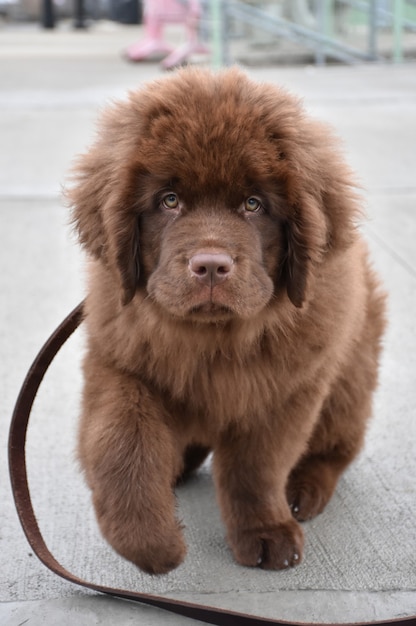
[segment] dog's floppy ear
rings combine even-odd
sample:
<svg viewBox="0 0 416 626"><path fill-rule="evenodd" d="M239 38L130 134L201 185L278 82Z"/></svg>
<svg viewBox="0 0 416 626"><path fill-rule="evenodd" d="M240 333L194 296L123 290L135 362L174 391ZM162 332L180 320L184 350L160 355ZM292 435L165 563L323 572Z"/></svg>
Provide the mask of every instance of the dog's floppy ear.
<svg viewBox="0 0 416 626"><path fill-rule="evenodd" d="M91 256L99 259L106 255L107 239L104 229L102 209L107 197L108 192L105 180L108 166L106 159L102 158L97 150L91 150L90 152L79 157L73 168L72 175L73 186L65 189L65 195L68 202L72 207L71 218L81 244Z"/></svg>
<svg viewBox="0 0 416 626"><path fill-rule="evenodd" d="M286 283L287 294L294 306L301 308L307 296L307 291L312 265L319 261L325 249L327 230L324 216L312 198L305 197L297 202L284 224L284 239L286 248L283 265L283 277Z"/></svg>
<svg viewBox="0 0 416 626"><path fill-rule="evenodd" d="M74 186L66 191L67 198L72 207L72 219L80 242L89 254L103 263L118 274L122 289L122 303L127 304L134 296L138 283L140 270L139 255L139 219L137 206L137 181L138 177L134 171L118 166L116 159L112 160L112 154L109 146L97 145L79 159L74 169Z"/></svg>
<svg viewBox="0 0 416 626"><path fill-rule="evenodd" d="M285 242L286 246L285 257L283 268L283 274L286 284L287 293L290 300L296 307L300 308L305 300L307 277L309 270L309 259L306 244L300 231L297 225L292 222L284 222L284 228Z"/></svg>
<svg viewBox="0 0 416 626"><path fill-rule="evenodd" d="M308 289L316 272L313 268L322 261L322 257L331 251L347 249L355 238L355 222L359 212L357 195L354 186L354 179L337 147L336 140L327 128L315 122L308 123L301 118L295 130L292 128L293 137L287 137L279 142L280 157L279 162L280 171L278 177L284 184L285 197L287 204L284 213L284 241L286 246L283 265L283 276L285 280L288 297L295 306L300 308L308 297Z"/></svg>
<svg viewBox="0 0 416 626"><path fill-rule="evenodd" d="M122 304L126 306L133 298L139 283L140 271L140 247L139 216L136 204L137 200L133 182L137 177L128 175L125 177L121 176L117 186L119 192L111 193L103 209L103 215L104 229L107 235L107 263L114 266L119 276L122 288Z"/></svg>

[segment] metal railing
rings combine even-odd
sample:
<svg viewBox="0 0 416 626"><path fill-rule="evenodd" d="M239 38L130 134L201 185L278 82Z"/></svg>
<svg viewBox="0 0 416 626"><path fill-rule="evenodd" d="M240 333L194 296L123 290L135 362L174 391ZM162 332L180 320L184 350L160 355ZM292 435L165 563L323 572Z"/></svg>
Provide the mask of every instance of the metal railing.
<svg viewBox="0 0 416 626"><path fill-rule="evenodd" d="M317 64L324 64L328 58L344 63L351 64L366 61L384 60L378 49L378 34L381 23L388 23L392 29L392 56L394 61L401 61L403 57L403 30L416 31L416 23L404 17L405 4L416 5L416 0L394 0L392 4L393 11L388 11L379 0L337 0L338 4L346 5L367 15L367 41L364 49L359 49L334 36L328 26L331 22L334 9L334 0L318 0L316 4L316 29L311 28L270 13L261 7L238 0L211 0L212 44L212 57L214 66L228 64L232 61L230 47L230 26L232 22L246 25L280 39L296 43L312 51Z"/></svg>

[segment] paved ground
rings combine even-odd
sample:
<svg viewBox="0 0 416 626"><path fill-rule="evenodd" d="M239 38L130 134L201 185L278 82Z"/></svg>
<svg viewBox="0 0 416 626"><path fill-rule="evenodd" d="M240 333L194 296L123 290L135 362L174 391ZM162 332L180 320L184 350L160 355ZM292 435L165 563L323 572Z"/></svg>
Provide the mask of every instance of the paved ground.
<svg viewBox="0 0 416 626"><path fill-rule="evenodd" d="M170 595L281 619L312 621L356 621L416 615L416 525L410 512L416 510L415 465L412 442L416 434L414 373L416 369L416 347L414 313L416 306L416 148L416 64L394 66L259 68L249 70L255 78L282 83L305 98L307 110L333 124L344 140L347 156L360 176L367 195L369 222L366 229L376 264L390 293L390 326L375 409L376 416L363 457L345 480L330 515L309 528L311 565L304 572L302 585L282 583L282 578L256 578L257 574L221 560L218 568L206 561L195 562L192 577L174 578L159 588ZM0 213L2 241L0 248L1 321L1 429L2 433L1 480L2 523L0 561L0 623L5 626L40 625L184 624L186 620L151 609L82 593L48 573L31 555L17 522L6 477L5 440L12 407L26 369L46 336L82 297L82 260L68 233L67 216L59 193L73 156L84 149L92 139L96 114L109 99L123 96L127 90L162 73L157 64L130 65L122 60L121 50L139 36L139 28L105 24L86 33L67 30L43 32L32 28L0 31ZM340 511L349 511L348 498L356 503L357 486L362 499L350 520L366 520L368 535L354 546L346 538L348 523L343 527ZM204 497L203 526L218 528L207 470L197 487ZM321 528L331 528L329 539L342 536L346 546L318 551ZM55 389L45 401L47 422L52 422L54 406L67 392ZM44 473L34 477L41 504L48 501L47 465ZM321 584L322 564L329 563L341 577L330 585ZM34 464L45 462L43 433L34 447ZM73 474L51 470L70 493ZM78 377L74 367L66 369L57 382ZM215 555L222 547L221 529L208 541L215 542ZM377 506L380 491L390 504L387 512ZM85 567L90 576L97 573L99 560ZM59 523L51 532L59 550ZM354 554L352 572L341 567ZM197 543L203 544L204 535L192 528ZM183 493L184 507L191 501L193 496ZM88 560L88 548L78 558ZM377 510L376 519L364 515ZM56 452L53 440L48 455ZM194 578L204 580L199 587Z"/></svg>

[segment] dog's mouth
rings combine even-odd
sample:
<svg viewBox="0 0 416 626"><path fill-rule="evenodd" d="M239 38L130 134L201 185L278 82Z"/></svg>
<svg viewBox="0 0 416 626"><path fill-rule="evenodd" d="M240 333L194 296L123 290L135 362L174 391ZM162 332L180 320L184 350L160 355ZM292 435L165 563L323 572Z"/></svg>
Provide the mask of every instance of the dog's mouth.
<svg viewBox="0 0 416 626"><path fill-rule="evenodd" d="M212 301L208 301L196 305L191 308L188 313L189 317L208 318L211 320L228 319L232 316L234 316L234 313L231 308L222 304L219 304Z"/></svg>
<svg viewBox="0 0 416 626"><path fill-rule="evenodd" d="M226 306L218 304L214 302L210 301L211 302L206 302L193 306L190 311L191 314L195 313L196 314L200 313L207 314L219 314L223 313L232 314L232 309Z"/></svg>

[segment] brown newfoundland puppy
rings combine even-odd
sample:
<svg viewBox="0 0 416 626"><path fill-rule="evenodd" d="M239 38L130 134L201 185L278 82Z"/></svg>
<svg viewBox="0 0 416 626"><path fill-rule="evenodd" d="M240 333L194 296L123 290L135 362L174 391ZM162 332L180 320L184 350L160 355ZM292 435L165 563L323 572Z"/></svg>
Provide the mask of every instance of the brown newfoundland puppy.
<svg viewBox="0 0 416 626"><path fill-rule="evenodd" d="M377 376L377 364L384 321L384 298L367 260L367 249L356 227L358 207L352 178L326 129L306 117L298 101L277 87L255 84L236 68L216 74L188 68L152 84L105 112L97 141L78 163L75 183L69 194L79 239L91 257L86 314L88 335L82 415L79 436L79 454L92 495L101 532L117 552L147 572L164 573L181 564L186 552L180 521L175 516L175 484L198 467L213 450L213 474L230 547L239 564L277 570L298 564L302 559L303 534L298 522L320 514L330 498L340 475L361 448Z"/></svg>

